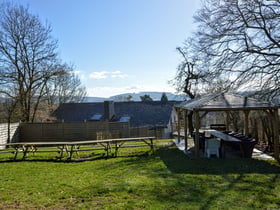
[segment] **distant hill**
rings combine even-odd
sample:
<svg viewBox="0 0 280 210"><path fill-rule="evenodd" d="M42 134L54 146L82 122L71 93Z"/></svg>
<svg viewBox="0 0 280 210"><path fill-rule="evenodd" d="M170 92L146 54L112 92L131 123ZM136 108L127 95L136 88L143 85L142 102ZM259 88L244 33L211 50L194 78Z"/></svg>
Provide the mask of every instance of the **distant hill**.
<svg viewBox="0 0 280 210"><path fill-rule="evenodd" d="M98 97L85 97L84 103L85 102L102 102L106 100L110 100L108 98Z"/></svg>
<svg viewBox="0 0 280 210"><path fill-rule="evenodd" d="M137 101L141 101L140 96L146 95L150 95L151 98L155 101L159 101L161 99L162 93L163 92L141 92L137 93L128 93L117 95L110 97L110 99L116 100L128 97L128 96L132 96L132 99L130 100ZM172 93L166 92L166 93L168 100L174 100L181 101L186 99L186 96L184 95L176 95Z"/></svg>
<svg viewBox="0 0 280 210"><path fill-rule="evenodd" d="M150 95L150 96L154 101L158 101L161 99L162 93L163 92L141 92L137 93L128 93L116 95L109 98L95 97L86 97L84 102L102 102L105 100L124 101L126 101L126 99L128 96L132 96L131 100L134 101L141 101L140 96L146 95ZM187 97L184 95L176 95L172 93L168 92L166 92L167 97L169 101L173 100L180 101L186 100Z"/></svg>

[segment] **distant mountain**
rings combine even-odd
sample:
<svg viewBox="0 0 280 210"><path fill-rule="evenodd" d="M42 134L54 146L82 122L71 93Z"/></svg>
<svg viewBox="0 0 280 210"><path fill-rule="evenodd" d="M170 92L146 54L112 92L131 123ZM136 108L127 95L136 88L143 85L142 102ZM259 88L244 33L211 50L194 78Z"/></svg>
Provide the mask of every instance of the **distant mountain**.
<svg viewBox="0 0 280 210"><path fill-rule="evenodd" d="M110 99L107 98L99 97L98 97L85 97L84 102L102 102Z"/></svg>
<svg viewBox="0 0 280 210"><path fill-rule="evenodd" d="M162 97L163 92L140 92L138 93L128 93L117 95L110 97L110 99L112 99L116 101L123 98L123 99L129 97L127 96L132 96L131 100L136 101L141 101L141 100L140 96L147 95L149 95L154 101L158 101L161 100L161 95ZM168 100L174 100L181 101L186 99L186 96L184 95L176 95L172 93L168 92L164 93L167 95Z"/></svg>
<svg viewBox="0 0 280 210"><path fill-rule="evenodd" d="M109 98L93 97L86 97L84 102L102 102L105 100L124 101L126 101L128 96L132 96L131 101L141 101L140 96L146 95L150 95L150 96L154 101L158 101L162 99L161 98L163 92L141 92L137 93L128 93L116 95ZM169 92L165 92L169 101L173 100L178 101L183 101L187 99L188 98L184 95L177 95Z"/></svg>

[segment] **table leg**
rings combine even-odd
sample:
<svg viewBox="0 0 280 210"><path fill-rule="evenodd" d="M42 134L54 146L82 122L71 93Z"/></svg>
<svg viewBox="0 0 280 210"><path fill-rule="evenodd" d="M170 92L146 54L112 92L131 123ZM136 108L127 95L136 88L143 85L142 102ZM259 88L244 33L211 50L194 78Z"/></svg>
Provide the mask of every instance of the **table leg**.
<svg viewBox="0 0 280 210"><path fill-rule="evenodd" d="M240 142L239 145L242 156L243 157L245 157L245 153L242 145L242 142Z"/></svg>

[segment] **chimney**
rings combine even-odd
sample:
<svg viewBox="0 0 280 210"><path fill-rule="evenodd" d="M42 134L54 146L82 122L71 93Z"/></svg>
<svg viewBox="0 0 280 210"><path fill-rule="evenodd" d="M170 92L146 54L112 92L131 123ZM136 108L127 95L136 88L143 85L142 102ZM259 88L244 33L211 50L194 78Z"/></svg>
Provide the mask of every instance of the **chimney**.
<svg viewBox="0 0 280 210"><path fill-rule="evenodd" d="M115 114L114 105L114 101L104 101L104 119L105 121L109 121L113 119L111 118L113 118Z"/></svg>

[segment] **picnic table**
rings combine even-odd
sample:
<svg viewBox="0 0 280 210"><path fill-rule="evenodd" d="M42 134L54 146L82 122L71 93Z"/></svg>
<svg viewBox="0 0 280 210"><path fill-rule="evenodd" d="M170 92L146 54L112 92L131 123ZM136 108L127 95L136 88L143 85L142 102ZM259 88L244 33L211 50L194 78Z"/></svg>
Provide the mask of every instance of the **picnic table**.
<svg viewBox="0 0 280 210"><path fill-rule="evenodd" d="M204 130L205 134L207 135L207 134L211 135L215 137L219 140L221 140L221 142L222 156L225 157L225 149L224 144L227 143L234 143L238 144L243 157L245 156L243 145L241 140L235 137L229 135L220 131L212 129L208 130Z"/></svg>
<svg viewBox="0 0 280 210"><path fill-rule="evenodd" d="M135 138L120 138L116 139L94 140L79 141L59 142L21 142L2 144L0 146L3 146L14 149L9 151L3 151L6 152L10 152L14 153L14 160L16 160L19 153L23 153L22 159L24 159L28 153L45 152L59 152L61 160L66 152L69 160L73 159L72 158L74 153L78 154L78 152L83 151L101 150L101 149L106 151L108 158L110 151L111 153L113 148L115 152L115 157L116 157L119 149L122 148L132 147L149 146L153 152L154 150L154 141L155 137L139 137ZM129 142L141 142L145 144L126 145L124 144ZM53 150L39 150L39 148L45 148L50 146ZM82 147L86 145L88 147Z"/></svg>
<svg viewBox="0 0 280 210"><path fill-rule="evenodd" d="M206 130L203 132L207 133L211 134L211 135L221 139L221 140L229 142L241 142L241 140L232 136L229 135L220 131L211 129L212 130Z"/></svg>

